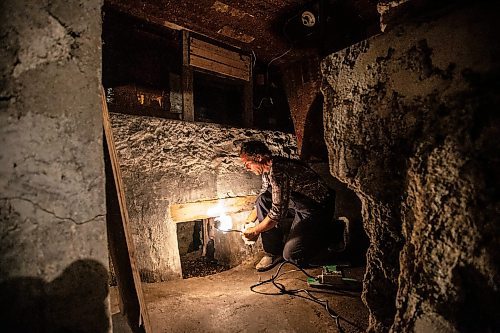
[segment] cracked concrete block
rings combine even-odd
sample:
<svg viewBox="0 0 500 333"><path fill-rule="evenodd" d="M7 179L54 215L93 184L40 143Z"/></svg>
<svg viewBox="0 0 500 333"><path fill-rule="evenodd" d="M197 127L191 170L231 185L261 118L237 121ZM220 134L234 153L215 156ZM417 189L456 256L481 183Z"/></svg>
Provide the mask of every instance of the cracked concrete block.
<svg viewBox="0 0 500 333"><path fill-rule="evenodd" d="M1 320L4 331L58 331L105 332L110 331L110 321L107 303L107 274L108 260L105 219L104 173L99 89L101 82L100 36L101 32L100 1L71 2L76 6L67 7L66 1L4 1L1 5L0 38L3 46L1 59L0 136L0 274ZM69 15L63 19L49 8L63 8ZM74 24L80 27L77 33L71 28ZM85 4L85 11L78 4ZM79 304L73 307L68 304Z"/></svg>

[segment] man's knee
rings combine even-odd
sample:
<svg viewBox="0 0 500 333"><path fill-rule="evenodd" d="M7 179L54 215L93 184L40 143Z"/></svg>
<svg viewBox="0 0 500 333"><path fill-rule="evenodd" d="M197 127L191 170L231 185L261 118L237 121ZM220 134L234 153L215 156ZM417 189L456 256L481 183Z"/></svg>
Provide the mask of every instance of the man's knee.
<svg viewBox="0 0 500 333"><path fill-rule="evenodd" d="M287 261L291 262L299 266L302 266L306 264L304 249L298 243L291 241L290 241L285 244L283 251L283 258Z"/></svg>

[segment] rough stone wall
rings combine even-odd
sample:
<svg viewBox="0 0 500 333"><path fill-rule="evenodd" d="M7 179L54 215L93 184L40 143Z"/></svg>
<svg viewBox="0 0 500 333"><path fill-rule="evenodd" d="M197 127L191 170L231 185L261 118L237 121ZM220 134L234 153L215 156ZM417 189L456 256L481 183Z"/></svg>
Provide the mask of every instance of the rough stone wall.
<svg viewBox="0 0 500 333"><path fill-rule="evenodd" d="M416 23L397 26L385 34L360 43L327 57L322 63L323 81L322 90L325 96L325 136L329 151L331 173L354 189L362 201L364 225L370 240L363 298L370 311L370 332L381 332L490 332L499 330L499 253L500 237L498 221L499 155L498 140L500 128L499 115L500 49L496 32L500 31L497 16L498 4L483 2L447 10Z"/></svg>
<svg viewBox="0 0 500 333"><path fill-rule="evenodd" d="M169 215L169 204L251 195L257 194L261 183L260 177L245 171L239 161L239 144L251 138L265 141L274 153L296 158L296 140L292 135L279 132L265 131L224 127L216 124L187 122L157 118L134 116L112 113L111 118L113 130L126 190L126 195L137 258L142 279L149 282L167 280L180 277L181 273L176 228Z"/></svg>
<svg viewBox="0 0 500 333"><path fill-rule="evenodd" d="M0 100L0 318L3 332L110 332L107 280L108 254L106 242L104 177L101 110L99 92L101 72L100 38L101 32L101 1L38 1L8 0L0 3L0 71L1 75Z"/></svg>

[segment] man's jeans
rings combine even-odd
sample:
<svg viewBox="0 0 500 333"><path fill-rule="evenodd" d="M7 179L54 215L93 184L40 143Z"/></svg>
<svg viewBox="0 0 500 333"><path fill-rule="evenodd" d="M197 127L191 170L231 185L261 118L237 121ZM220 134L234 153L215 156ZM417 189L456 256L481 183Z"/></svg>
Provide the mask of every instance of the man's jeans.
<svg viewBox="0 0 500 333"><path fill-rule="evenodd" d="M284 259L292 262L300 266L306 266L311 258L321 249L326 246L328 230L327 226L329 221L333 215L333 209L334 201L330 200L322 206L312 203L306 203L298 197L292 194L290 199L289 208L289 212L294 214L294 218L286 241L284 243L284 236L283 223L279 222L275 227L261 234L264 251L273 255L282 255ZM272 196L269 190L257 196L256 203L258 221L262 221L267 215L272 206Z"/></svg>

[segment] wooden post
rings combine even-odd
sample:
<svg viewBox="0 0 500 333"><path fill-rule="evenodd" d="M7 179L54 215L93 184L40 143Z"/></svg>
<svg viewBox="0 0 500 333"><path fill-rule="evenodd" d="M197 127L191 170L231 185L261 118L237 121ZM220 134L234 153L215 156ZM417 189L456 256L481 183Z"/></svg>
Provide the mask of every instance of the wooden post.
<svg viewBox="0 0 500 333"><path fill-rule="evenodd" d="M193 71L189 63L189 32L185 30L182 31L183 54L182 75L182 86L183 108L183 121L194 121L194 110L193 87Z"/></svg>
<svg viewBox="0 0 500 333"><path fill-rule="evenodd" d="M207 253L207 247L209 239L209 219L203 219L202 231L203 235L202 240L203 245L202 250L202 256L205 257Z"/></svg>

